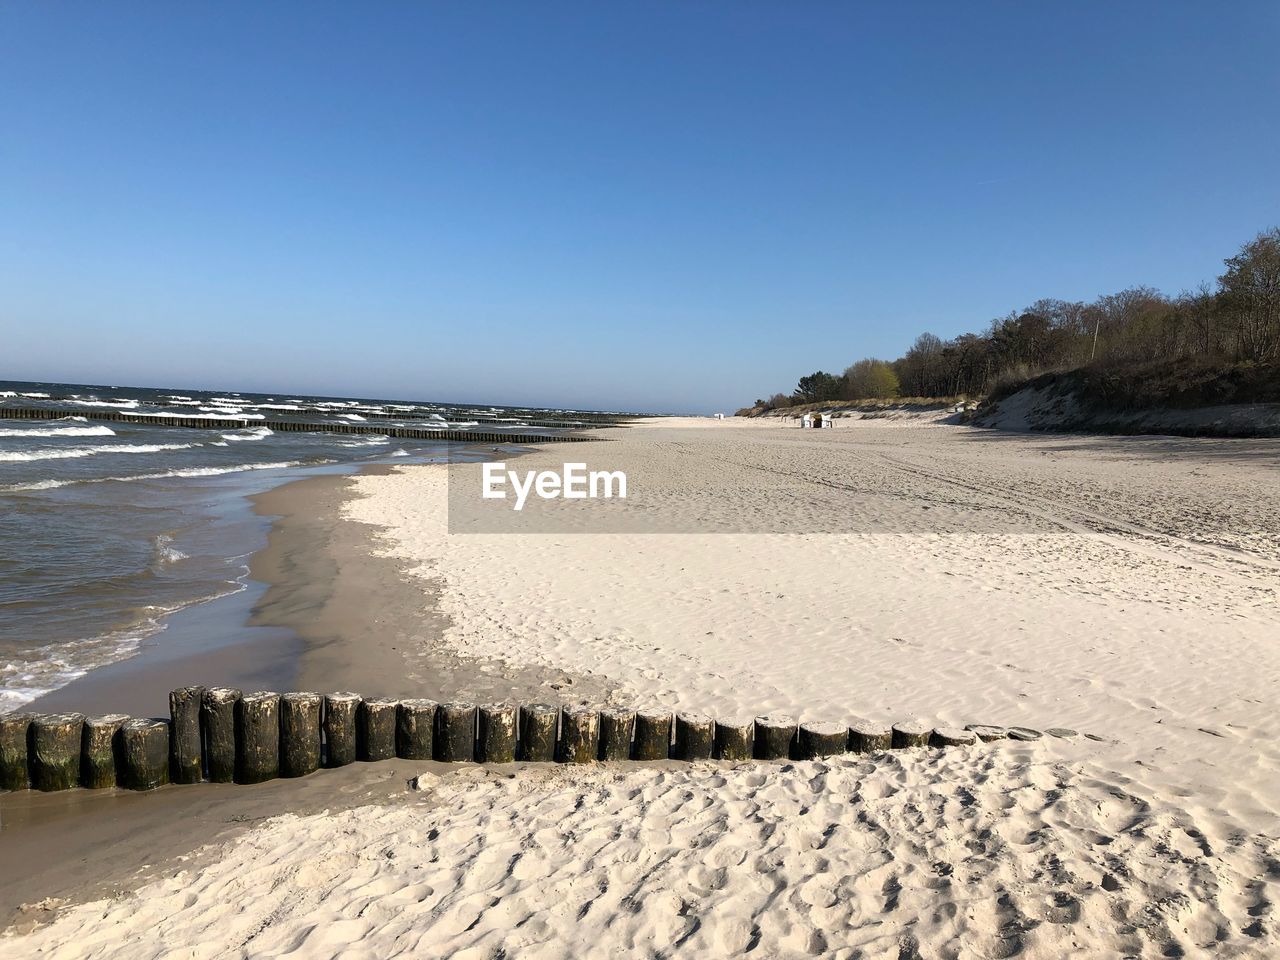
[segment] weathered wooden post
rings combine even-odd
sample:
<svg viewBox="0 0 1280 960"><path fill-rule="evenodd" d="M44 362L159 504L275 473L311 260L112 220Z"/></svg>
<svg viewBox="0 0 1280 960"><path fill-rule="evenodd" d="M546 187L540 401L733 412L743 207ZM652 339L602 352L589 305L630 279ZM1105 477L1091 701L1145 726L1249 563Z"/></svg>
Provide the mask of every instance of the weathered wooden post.
<svg viewBox="0 0 1280 960"><path fill-rule="evenodd" d="M670 757L671 741L672 715L669 711L641 710L636 713L633 752L633 759L640 761L666 760Z"/></svg>
<svg viewBox="0 0 1280 960"><path fill-rule="evenodd" d="M843 724L824 722L808 722L800 724L798 736L799 755L801 759L811 760L844 753L848 751L849 729Z"/></svg>
<svg viewBox="0 0 1280 960"><path fill-rule="evenodd" d="M610 762L625 761L630 759L635 717L635 711L614 707L604 709L600 712L599 759Z"/></svg>
<svg viewBox="0 0 1280 960"><path fill-rule="evenodd" d="M1076 730L1065 728L1053 727L1055 728L1047 728L1045 732L1056 738L1069 739L1075 738L1079 734Z"/></svg>
<svg viewBox="0 0 1280 960"><path fill-rule="evenodd" d="M442 762L470 762L476 759L476 707L471 704L452 702L440 705L436 712L437 724L434 741L435 759Z"/></svg>
<svg viewBox="0 0 1280 960"><path fill-rule="evenodd" d="M691 761L711 759L714 743L714 720L710 717L702 714L678 713L675 719L675 744L672 757L679 760Z"/></svg>
<svg viewBox="0 0 1280 960"><path fill-rule="evenodd" d="M356 716L361 697L358 693L340 692L326 695L324 706L323 728L325 739L325 766L332 768L346 765L355 761L357 754Z"/></svg>
<svg viewBox="0 0 1280 960"><path fill-rule="evenodd" d="M483 763L507 763L514 762L517 736L517 708L511 705L501 704L480 706L479 711L478 760Z"/></svg>
<svg viewBox="0 0 1280 960"><path fill-rule="evenodd" d="M153 789L169 782L169 723L163 720L145 719L129 719L122 724L120 732L120 751L117 778L119 785L127 789L143 791Z"/></svg>
<svg viewBox="0 0 1280 960"><path fill-rule="evenodd" d="M396 744L396 753L400 758L419 760L431 760L433 753L433 733L437 703L428 699L408 699L400 701L397 711Z"/></svg>
<svg viewBox="0 0 1280 960"><path fill-rule="evenodd" d="M916 720L910 720L897 723L892 726L892 748L897 749L913 748L927 746L933 729L926 723Z"/></svg>
<svg viewBox="0 0 1280 960"><path fill-rule="evenodd" d="M117 756L121 750L120 731L122 726L129 718L125 715L116 714L86 719L83 729L80 764L80 784L92 790L117 786Z"/></svg>
<svg viewBox="0 0 1280 960"><path fill-rule="evenodd" d="M929 743L933 746L943 747L958 746L967 746L975 744L978 738L974 732L956 727L943 726L933 729Z"/></svg>
<svg viewBox="0 0 1280 960"><path fill-rule="evenodd" d="M288 692L280 697L280 775L289 779L308 775L319 768L321 757L321 695L313 692Z"/></svg>
<svg viewBox="0 0 1280 960"><path fill-rule="evenodd" d="M205 691L202 698L201 714L205 747L205 761L208 779L213 782L233 782L235 773L235 705L241 696L240 690L229 688L212 688Z"/></svg>
<svg viewBox="0 0 1280 960"><path fill-rule="evenodd" d="M559 762L580 764L595 762L598 756L599 742L599 715L597 711L587 706L571 706L563 711L563 722L560 740Z"/></svg>
<svg viewBox="0 0 1280 960"><path fill-rule="evenodd" d="M966 729L976 734L983 742L990 742L1005 739L1008 735L1006 728L998 726L979 724L968 724Z"/></svg>
<svg viewBox="0 0 1280 960"><path fill-rule="evenodd" d="M276 778L279 774L280 725L279 720L279 694L265 690L243 695L236 705L235 715L236 749L236 783L253 784Z"/></svg>
<svg viewBox="0 0 1280 960"><path fill-rule="evenodd" d="M729 761L744 761L752 759L754 752L754 734L755 724L753 720L728 719L715 721L715 744L714 755L717 759Z"/></svg>
<svg viewBox="0 0 1280 960"><path fill-rule="evenodd" d="M0 716L0 789L13 791L27 789L30 785L28 765L28 753L29 729L32 715L25 713Z"/></svg>
<svg viewBox="0 0 1280 960"><path fill-rule="evenodd" d="M892 749L892 731L890 725L858 718L853 721L850 726L850 747L855 753L866 754Z"/></svg>
<svg viewBox="0 0 1280 960"><path fill-rule="evenodd" d="M390 698L371 698L362 701L357 712L358 757L363 761L379 761L395 757L395 738L398 701Z"/></svg>
<svg viewBox="0 0 1280 960"><path fill-rule="evenodd" d="M201 731L200 717L204 688L200 686L189 686L170 691L169 702L171 723L170 742L170 778L172 783L187 784L200 782L203 773Z"/></svg>
<svg viewBox="0 0 1280 960"><path fill-rule="evenodd" d="M794 718L782 714L757 718L755 722L755 755L757 759L772 760L791 759L798 726Z"/></svg>
<svg viewBox="0 0 1280 960"><path fill-rule="evenodd" d="M1032 728L1020 727L1008 727L1007 734L1009 738L1017 741L1032 742L1042 738L1042 733Z"/></svg>
<svg viewBox="0 0 1280 960"><path fill-rule="evenodd" d="M29 738L29 759L31 786L36 790L49 791L68 789L78 784L84 715L75 713L36 715L31 722Z"/></svg>
<svg viewBox="0 0 1280 960"><path fill-rule="evenodd" d="M520 707L520 727L519 756L521 760L529 762L554 762L558 730L559 708L548 704L525 704Z"/></svg>

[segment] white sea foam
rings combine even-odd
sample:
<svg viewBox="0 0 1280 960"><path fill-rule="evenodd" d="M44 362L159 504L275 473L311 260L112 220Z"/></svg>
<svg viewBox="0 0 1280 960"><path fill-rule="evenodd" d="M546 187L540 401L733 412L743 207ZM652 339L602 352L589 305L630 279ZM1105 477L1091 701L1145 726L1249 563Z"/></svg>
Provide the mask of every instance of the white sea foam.
<svg viewBox="0 0 1280 960"><path fill-rule="evenodd" d="M193 478L210 477L239 472L272 469L281 469L302 466L304 461L286 461L269 463L245 464L227 467L187 468L163 472L117 477L104 477L38 481L0 487L0 492L9 493L41 491L74 485L110 482L125 482L179 478ZM336 462L327 458L308 463L315 466Z"/></svg>
<svg viewBox="0 0 1280 960"><path fill-rule="evenodd" d="M352 421L365 422L367 418L358 414L348 413L346 414L339 414L337 418Z"/></svg>
<svg viewBox="0 0 1280 960"><path fill-rule="evenodd" d="M165 534L161 534L154 537L153 544L156 556L156 565L160 566L175 563L188 558L188 555L178 550L172 546L173 538Z"/></svg>
<svg viewBox="0 0 1280 960"><path fill-rule="evenodd" d="M271 429L264 426L260 427L246 428L245 430L235 433L221 434L222 439L226 441L238 442L262 440L274 433Z"/></svg>
<svg viewBox="0 0 1280 960"><path fill-rule="evenodd" d="M99 400L95 399L91 400L69 399L63 402L75 405L93 407L123 410L132 410L139 408L139 402L135 400Z"/></svg>
<svg viewBox="0 0 1280 960"><path fill-rule="evenodd" d="M23 462L64 459L76 459L104 454L142 454L189 449L201 444L119 444L56 449L47 448L29 451L0 451L0 462Z"/></svg>
<svg viewBox="0 0 1280 960"><path fill-rule="evenodd" d="M0 428L0 437L76 437L99 436L114 436L115 432L110 428L103 425L83 426L20 428Z"/></svg>

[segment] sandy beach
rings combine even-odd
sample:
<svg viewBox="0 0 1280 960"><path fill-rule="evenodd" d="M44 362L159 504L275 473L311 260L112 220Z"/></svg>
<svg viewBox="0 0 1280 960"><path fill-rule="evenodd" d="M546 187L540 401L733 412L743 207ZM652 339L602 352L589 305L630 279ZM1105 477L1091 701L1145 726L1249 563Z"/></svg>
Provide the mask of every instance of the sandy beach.
<svg viewBox="0 0 1280 960"><path fill-rule="evenodd" d="M159 844L148 871L111 874L110 899L90 902L84 885L40 893L72 903L22 915L52 922L1 943L6 956L687 956L990 957L1272 955L1279 948L1273 907L1280 884L1280 751L1273 705L1280 680L1280 477L1277 441L1030 435L978 430L920 417L842 421L836 430L804 431L772 421L657 420L607 432L571 456L629 475L627 500L538 502L525 514L452 512L478 488L480 464L407 467L307 482L311 520L277 536L256 562L313 589L269 590L255 615L303 637L298 688L381 694L652 705L738 718L779 712L816 720L876 719L1072 728L1073 738L779 764L450 768L397 761L256 788L172 788L128 803L176 811L203 804L211 824L241 803L266 822L238 823L186 864L201 838ZM511 462L522 470L560 468L570 454L550 445ZM49 831L48 801L29 797L29 819ZM101 830L67 814L84 843Z"/></svg>

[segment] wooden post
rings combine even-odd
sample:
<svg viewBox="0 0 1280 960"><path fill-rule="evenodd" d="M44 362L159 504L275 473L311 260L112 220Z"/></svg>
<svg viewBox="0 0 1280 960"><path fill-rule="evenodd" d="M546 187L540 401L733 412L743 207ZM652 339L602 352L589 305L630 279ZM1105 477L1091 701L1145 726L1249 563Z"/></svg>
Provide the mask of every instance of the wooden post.
<svg viewBox="0 0 1280 960"><path fill-rule="evenodd" d="M600 736L599 760L611 762L625 761L630 759L635 720L635 711L615 707L603 709L600 713Z"/></svg>
<svg viewBox="0 0 1280 960"><path fill-rule="evenodd" d="M559 762L581 764L596 761L599 747L599 713L587 706L571 706L563 710L563 723L560 740Z"/></svg>
<svg viewBox="0 0 1280 960"><path fill-rule="evenodd" d="M943 726L934 729L931 736L930 744L937 747L966 746L975 744L978 738L974 732L956 727Z"/></svg>
<svg viewBox="0 0 1280 960"><path fill-rule="evenodd" d="M282 695L280 701L280 776L290 778L301 777L313 772L319 768L321 757L321 731L320 722L322 698L320 694L312 692L290 692Z"/></svg>
<svg viewBox="0 0 1280 960"><path fill-rule="evenodd" d="M338 692L326 696L324 706L323 729L325 740L325 766L332 768L346 765L355 761L357 753L356 715L361 698L359 694L350 692Z"/></svg>
<svg viewBox="0 0 1280 960"><path fill-rule="evenodd" d="M117 767L116 758L121 749L120 732L122 725L130 718L117 714L87 719L83 727L80 764L80 782L83 787L91 789L114 787L117 783Z"/></svg>
<svg viewBox="0 0 1280 960"><path fill-rule="evenodd" d="M633 750L632 758L639 761L668 760L671 748L672 714L666 711L642 710L636 713Z"/></svg>
<svg viewBox="0 0 1280 960"><path fill-rule="evenodd" d="M208 780L215 782L233 782L235 772L235 705L241 696L240 690L229 688L212 688L205 691L202 698L201 714L205 747L205 758Z"/></svg>
<svg viewBox="0 0 1280 960"><path fill-rule="evenodd" d="M400 758L419 760L431 760L433 752L433 733L437 703L428 699L408 699L400 701L397 711L396 744L396 753Z"/></svg>
<svg viewBox="0 0 1280 960"><path fill-rule="evenodd" d="M848 752L849 730L844 724L824 722L807 722L800 725L798 737L799 755L801 759L812 760Z"/></svg>
<svg viewBox="0 0 1280 960"><path fill-rule="evenodd" d="M1019 727L1010 727L1007 731L1008 738L1019 741L1030 742L1038 740L1042 738L1042 733L1031 728Z"/></svg>
<svg viewBox="0 0 1280 960"><path fill-rule="evenodd" d="M782 715L757 718L755 722L755 755L757 759L772 760L791 759L797 732L797 723L794 718Z"/></svg>
<svg viewBox="0 0 1280 960"><path fill-rule="evenodd" d="M29 738L29 759L31 786L40 791L52 791L68 789L79 784L80 753L85 715L76 713L37 715L31 722Z"/></svg>
<svg viewBox="0 0 1280 960"><path fill-rule="evenodd" d="M855 753L866 754L888 750L892 748L892 731L890 725L858 718L853 721L850 726L850 747Z"/></svg>
<svg viewBox="0 0 1280 960"><path fill-rule="evenodd" d="M1053 728L1047 728L1045 732L1054 737L1065 739L1071 739L1078 736L1078 732L1072 729L1055 727Z"/></svg>
<svg viewBox="0 0 1280 960"><path fill-rule="evenodd" d="M122 724L120 735L121 744L117 777L119 785L127 789L143 791L153 789L169 782L169 725L165 720L129 719Z"/></svg>
<svg viewBox="0 0 1280 960"><path fill-rule="evenodd" d="M29 730L32 715L25 713L0 716L0 789L13 791L27 789L30 785L28 766L28 752Z"/></svg>
<svg viewBox="0 0 1280 960"><path fill-rule="evenodd" d="M675 744L673 755L675 759L686 761L710 759L712 755L714 742L714 720L708 716L700 714L677 713L675 720Z"/></svg>
<svg viewBox="0 0 1280 960"><path fill-rule="evenodd" d="M754 751L754 721L737 719L735 720L717 720L715 724L715 745L714 756L718 759L729 761L744 761L752 759Z"/></svg>
<svg viewBox="0 0 1280 960"><path fill-rule="evenodd" d="M265 690L244 695L236 704L235 716L236 750L236 783L253 784L276 778L279 774L280 725L279 720L279 694Z"/></svg>
<svg viewBox="0 0 1280 960"><path fill-rule="evenodd" d="M517 707L510 705L496 704L483 706L479 710L478 761L484 763L508 763L515 761L517 714Z"/></svg>
<svg viewBox="0 0 1280 960"><path fill-rule="evenodd" d="M387 698L363 699L357 711L358 721L357 725L358 755L360 760L371 762L394 758L396 754L395 739L398 700Z"/></svg>
<svg viewBox="0 0 1280 960"><path fill-rule="evenodd" d="M437 723L434 741L435 759L442 762L470 762L476 759L476 707L470 704L453 702L440 705L435 713Z"/></svg>
<svg viewBox="0 0 1280 960"><path fill-rule="evenodd" d="M901 749L927 746L933 729L922 721L902 721L892 726L892 748Z"/></svg>
<svg viewBox="0 0 1280 960"><path fill-rule="evenodd" d="M169 702L171 723L170 744L170 782L184 784L196 783L201 780L203 772L200 715L204 688L200 686L189 686L170 691Z"/></svg>
<svg viewBox="0 0 1280 960"><path fill-rule="evenodd" d="M968 724L966 729L976 734L983 742L990 742L1005 739L1008 735L1006 728L998 726L979 724Z"/></svg>
<svg viewBox="0 0 1280 960"><path fill-rule="evenodd" d="M520 708L519 756L521 760L531 762L551 762L555 760L555 749L557 741L557 725L560 713L559 708L548 704L524 704Z"/></svg>

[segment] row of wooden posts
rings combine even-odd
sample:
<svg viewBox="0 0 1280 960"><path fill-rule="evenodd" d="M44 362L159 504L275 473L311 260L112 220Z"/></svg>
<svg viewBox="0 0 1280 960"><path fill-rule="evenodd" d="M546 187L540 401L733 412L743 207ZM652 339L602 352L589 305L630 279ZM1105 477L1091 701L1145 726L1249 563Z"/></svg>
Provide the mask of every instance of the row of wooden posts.
<svg viewBox="0 0 1280 960"><path fill-rule="evenodd" d="M377 435L395 438L467 443L506 443L523 445L557 442L583 442L600 439L573 433L541 434L432 428L327 421L322 423L299 420L260 420L234 417L222 418L140 414L114 410L85 411L49 408L0 407L0 419L53 420L80 415L93 420L196 429L239 429L264 427L276 432L319 432L349 435Z"/></svg>
<svg viewBox="0 0 1280 960"><path fill-rule="evenodd" d="M76 713L0 716L0 789L56 791L75 787L149 790L167 783L230 782L251 784L282 777L302 777L321 768L394 758L456 762L504 763L518 761L581 763L600 761L811 759L849 752L863 753L924 746L955 746L1005 738L1035 740L1042 735L1036 730L978 725L936 728L914 721L890 725L860 720L850 724L806 722L779 716L727 721L697 714L540 704L479 706L418 699L363 698L356 693L278 693L192 686L172 691L168 719L132 719L119 715L90 718ZM1071 730L1049 730L1057 736L1075 735Z"/></svg>

